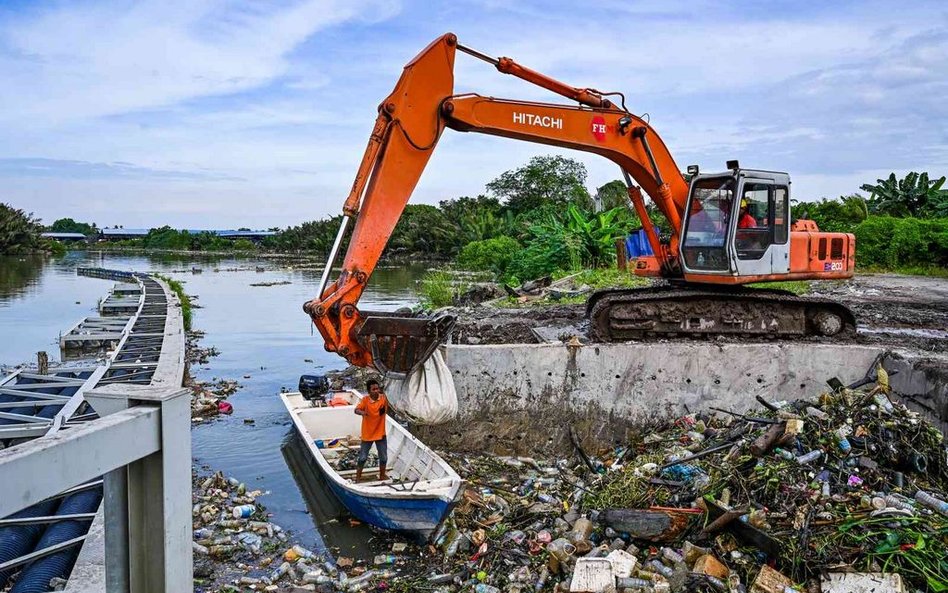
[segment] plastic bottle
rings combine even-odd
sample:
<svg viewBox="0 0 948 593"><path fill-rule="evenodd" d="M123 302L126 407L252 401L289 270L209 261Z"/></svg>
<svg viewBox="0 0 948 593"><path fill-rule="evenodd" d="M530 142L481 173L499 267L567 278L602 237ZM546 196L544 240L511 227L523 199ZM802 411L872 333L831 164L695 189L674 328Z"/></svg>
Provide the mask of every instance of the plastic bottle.
<svg viewBox="0 0 948 593"><path fill-rule="evenodd" d="M664 565L663 563L656 559L651 561L647 564L656 572L669 579L674 573L673 569Z"/></svg>
<svg viewBox="0 0 948 593"><path fill-rule="evenodd" d="M315 584L319 585L329 583L333 580L331 576L324 574L320 571L311 571L313 572L308 572L303 575L303 580L304 584Z"/></svg>
<svg viewBox="0 0 948 593"><path fill-rule="evenodd" d="M547 545L546 550L559 561L563 562L576 551L576 547L567 540L563 538L558 538Z"/></svg>
<svg viewBox="0 0 948 593"><path fill-rule="evenodd" d="M274 583L280 579L285 575L290 572L292 568L289 562L284 562L272 572L270 573L269 578L270 583Z"/></svg>
<svg viewBox="0 0 948 593"><path fill-rule="evenodd" d="M775 453L782 458L788 460L794 460L796 457L792 452L778 447L774 449L774 453Z"/></svg>
<svg viewBox="0 0 948 593"><path fill-rule="evenodd" d="M847 454L852 450L852 446L847 437L853 431L847 424L834 431L834 435L837 440L837 444L841 452Z"/></svg>
<svg viewBox="0 0 948 593"><path fill-rule="evenodd" d="M661 550L662 556L674 564L684 563L684 557L676 551L668 547L663 547Z"/></svg>
<svg viewBox="0 0 948 593"><path fill-rule="evenodd" d="M922 490L918 490L915 495L915 499L921 504L935 511L944 516L948 517L948 502L942 501L930 494Z"/></svg>
<svg viewBox="0 0 948 593"><path fill-rule="evenodd" d="M619 577L617 580L617 589L636 589L647 590L652 588L652 582L648 580L632 577Z"/></svg>
<svg viewBox="0 0 948 593"><path fill-rule="evenodd" d="M484 583L478 583L474 588L475 593L501 593L501 590L491 585Z"/></svg>
<svg viewBox="0 0 948 593"><path fill-rule="evenodd" d="M725 582L718 578L710 575L706 575L707 582L713 586L717 590L722 592L726 592L728 590L728 586Z"/></svg>
<svg viewBox="0 0 948 593"><path fill-rule="evenodd" d="M888 414L892 414L894 411L894 407L893 405L886 395L878 391L873 397L873 401L877 404L884 413Z"/></svg>
<svg viewBox="0 0 948 593"><path fill-rule="evenodd" d="M374 565L394 564L398 558L391 554L382 554L380 555L376 555L374 559Z"/></svg>
<svg viewBox="0 0 948 593"><path fill-rule="evenodd" d="M805 465L817 460L822 456L822 451L818 450L814 450L801 456L796 457L797 464Z"/></svg>
<svg viewBox="0 0 948 593"><path fill-rule="evenodd" d="M817 408L810 406L806 408L807 415L821 420L825 420L829 418L829 415Z"/></svg>
<svg viewBox="0 0 948 593"><path fill-rule="evenodd" d="M228 554L232 552L237 548L233 545L213 545L208 548L209 554L215 556L219 556Z"/></svg>
<svg viewBox="0 0 948 593"><path fill-rule="evenodd" d="M232 511L234 518L245 518L250 517L254 513L256 509L255 505L249 504L235 506Z"/></svg>
<svg viewBox="0 0 948 593"><path fill-rule="evenodd" d="M575 544L580 541L588 540L593 530L593 523L585 516L581 516L574 523L570 532L567 536L569 542Z"/></svg>

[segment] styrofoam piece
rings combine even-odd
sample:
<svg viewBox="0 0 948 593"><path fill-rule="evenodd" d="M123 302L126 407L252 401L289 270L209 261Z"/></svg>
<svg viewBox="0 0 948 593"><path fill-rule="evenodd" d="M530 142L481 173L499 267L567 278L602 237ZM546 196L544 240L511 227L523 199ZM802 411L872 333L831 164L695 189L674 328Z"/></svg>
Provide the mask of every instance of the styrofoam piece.
<svg viewBox="0 0 948 593"><path fill-rule="evenodd" d="M609 586L615 584L615 578L613 574L612 562L606 558L577 558L569 589L571 593L599 593Z"/></svg>
<svg viewBox="0 0 948 593"><path fill-rule="evenodd" d="M900 574L875 573L831 573L822 578L821 587L823 593L906 593Z"/></svg>
<svg viewBox="0 0 948 593"><path fill-rule="evenodd" d="M605 558L611 562L614 576L621 578L627 578L631 576L638 562L637 558L633 555L620 548L609 553Z"/></svg>

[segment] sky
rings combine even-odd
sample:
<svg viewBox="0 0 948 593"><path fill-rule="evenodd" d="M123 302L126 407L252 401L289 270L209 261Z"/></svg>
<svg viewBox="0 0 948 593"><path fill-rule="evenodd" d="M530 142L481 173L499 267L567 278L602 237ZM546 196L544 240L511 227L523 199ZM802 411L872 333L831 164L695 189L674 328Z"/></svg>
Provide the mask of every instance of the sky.
<svg viewBox="0 0 948 593"><path fill-rule="evenodd" d="M575 86L622 91L632 112L647 115L683 170L690 163L712 172L736 157L742 166L790 172L793 198L807 200L849 194L891 172L926 171L937 177L948 173L948 5L944 2L877 2L600 0L596 2L491 0L418 1L380 0L218 0L66 1L0 0L0 200L35 214L48 224L63 216L104 226L203 228L279 228L340 213L374 123L378 103L391 91L405 63L439 35L452 30L462 43L492 56L505 56ZM482 193L487 182L540 154L563 154L586 164L590 191L620 176L616 165L597 156L512 140L446 130L410 202L423 203ZM489 64L458 54L455 91L552 103L568 100L496 71Z"/></svg>

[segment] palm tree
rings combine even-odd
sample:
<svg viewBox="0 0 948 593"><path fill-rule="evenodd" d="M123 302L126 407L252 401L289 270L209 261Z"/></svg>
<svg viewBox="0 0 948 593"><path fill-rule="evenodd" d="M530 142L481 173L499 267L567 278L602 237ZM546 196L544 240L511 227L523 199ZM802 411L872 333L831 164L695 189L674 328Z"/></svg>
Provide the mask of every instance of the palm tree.
<svg viewBox="0 0 948 593"><path fill-rule="evenodd" d="M22 210L13 208L0 202L0 254L11 254L25 252L40 248L42 244L40 236L42 227L36 219Z"/></svg>

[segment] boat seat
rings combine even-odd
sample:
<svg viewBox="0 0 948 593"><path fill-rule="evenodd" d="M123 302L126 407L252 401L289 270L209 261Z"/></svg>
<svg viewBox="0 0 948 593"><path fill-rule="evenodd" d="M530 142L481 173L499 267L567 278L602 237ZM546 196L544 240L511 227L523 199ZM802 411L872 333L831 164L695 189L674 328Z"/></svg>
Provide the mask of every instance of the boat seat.
<svg viewBox="0 0 948 593"><path fill-rule="evenodd" d="M358 469L352 469L348 470L342 470L337 472L340 476L344 477L353 476L357 473ZM363 475L375 473L377 474L379 470L378 466L373 467L365 467L363 470Z"/></svg>

